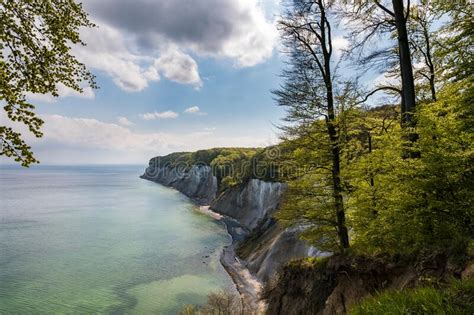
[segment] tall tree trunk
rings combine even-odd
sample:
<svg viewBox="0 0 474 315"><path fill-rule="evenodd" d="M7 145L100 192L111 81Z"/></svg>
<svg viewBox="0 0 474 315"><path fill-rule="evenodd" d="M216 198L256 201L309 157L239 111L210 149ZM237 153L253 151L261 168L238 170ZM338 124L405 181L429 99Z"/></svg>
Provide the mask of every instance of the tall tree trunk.
<svg viewBox="0 0 474 315"><path fill-rule="evenodd" d="M409 43L407 29L407 19L405 15L403 0L392 0L395 20L398 37L399 54L401 71L402 87L402 125L405 126L411 127L415 125L414 114L416 107L415 87Z"/></svg>
<svg viewBox="0 0 474 315"><path fill-rule="evenodd" d="M349 242L348 231L345 220L345 212L343 200L340 169L340 156L339 137L335 125L335 114L332 87L332 82L326 82L327 87L328 115L327 123L328 133L331 142L332 164L332 181L333 195L335 207L338 236L343 249L349 248Z"/></svg>
<svg viewBox="0 0 474 315"><path fill-rule="evenodd" d="M343 197L343 191L341 182L340 165L341 156L340 149L340 140L336 128L336 115L334 105L333 84L332 84L331 61L332 47L331 28L329 22L326 17L324 2L319 0L318 3L321 13L321 22L320 20L321 36L320 41L323 55L324 69L324 81L326 90L327 106L327 129L331 144L332 162L332 179L333 197L335 206L337 229L339 239L341 247L345 250L349 248L349 243L348 230L346 225L344 204Z"/></svg>
<svg viewBox="0 0 474 315"><path fill-rule="evenodd" d="M433 62L432 50L431 45L431 39L426 15L417 17L419 26L422 28L422 34L424 42L424 47L418 47L422 54L424 58L425 64L429 71L429 75L424 75L428 80L431 94L431 98L434 103L437 99L436 95L435 78L436 78L435 69Z"/></svg>
<svg viewBox="0 0 474 315"><path fill-rule="evenodd" d="M346 226L344 205L343 200L340 169L340 149L339 136L336 129L335 123L335 115L334 100L332 84L330 73L330 55L325 54L325 66L326 74L329 74L325 81L327 92L328 116L327 122L328 134L331 142L332 164L332 179L333 193L336 215L337 229L340 242L341 245L344 250L349 248L349 243L348 230Z"/></svg>
<svg viewBox="0 0 474 315"><path fill-rule="evenodd" d="M432 97L432 101L435 102L437 101L435 85L435 78L434 74L430 74L430 81L429 79L431 92Z"/></svg>
<svg viewBox="0 0 474 315"><path fill-rule="evenodd" d="M423 34L425 38L426 46L426 63L429 69L430 74L429 81L432 98L432 101L436 102L437 100L436 94L435 79L435 72L434 65L432 59L430 38L428 30L426 26L427 25L423 25Z"/></svg>

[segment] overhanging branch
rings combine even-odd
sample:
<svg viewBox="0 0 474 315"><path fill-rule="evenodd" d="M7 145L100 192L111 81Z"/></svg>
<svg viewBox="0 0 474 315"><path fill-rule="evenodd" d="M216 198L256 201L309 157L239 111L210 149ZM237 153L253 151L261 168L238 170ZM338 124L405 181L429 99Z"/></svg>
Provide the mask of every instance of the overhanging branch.
<svg viewBox="0 0 474 315"><path fill-rule="evenodd" d="M366 102L368 99L370 97L376 93L382 90L390 90L398 93L401 95L402 95L402 91L400 89L393 87L387 86L383 86L385 87L380 87L374 90L367 94L363 100L359 102L358 102L354 105L358 105Z"/></svg>

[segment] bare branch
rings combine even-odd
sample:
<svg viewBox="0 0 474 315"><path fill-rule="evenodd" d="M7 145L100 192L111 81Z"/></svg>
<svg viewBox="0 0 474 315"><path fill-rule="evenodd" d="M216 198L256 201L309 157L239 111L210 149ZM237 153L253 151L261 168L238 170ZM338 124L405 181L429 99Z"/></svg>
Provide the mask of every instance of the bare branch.
<svg viewBox="0 0 474 315"><path fill-rule="evenodd" d="M361 101L356 103L355 105L358 105L367 101L369 97L370 97L376 93L383 90L389 90L394 91L400 94L400 96L402 92L401 90L394 87L387 86L383 86L376 89L367 94L365 98Z"/></svg>
<svg viewBox="0 0 474 315"><path fill-rule="evenodd" d="M392 16L393 17L395 17L395 14L387 8L381 4L378 0L374 0L375 4L385 12Z"/></svg>

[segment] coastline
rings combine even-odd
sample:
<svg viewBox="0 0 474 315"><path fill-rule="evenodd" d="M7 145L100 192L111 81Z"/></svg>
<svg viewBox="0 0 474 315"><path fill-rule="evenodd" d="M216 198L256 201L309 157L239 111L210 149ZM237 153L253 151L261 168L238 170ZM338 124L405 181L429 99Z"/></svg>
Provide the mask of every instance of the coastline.
<svg viewBox="0 0 474 315"><path fill-rule="evenodd" d="M196 205L195 211L208 216L223 223L226 228L227 232L231 238L231 243L223 248L220 258L220 262L232 280L239 295L243 313L251 315L264 314L267 305L260 299L261 290L263 286L261 282L250 273L244 262L240 261L236 254L236 245L245 238L247 233L235 219L218 213L211 210L209 205L203 205L202 201L189 196L175 187L169 186L161 183L143 174L140 178L145 179L177 191L187 197Z"/></svg>
<svg viewBox="0 0 474 315"><path fill-rule="evenodd" d="M223 223L231 239L231 243L223 248L220 259L220 262L231 278L240 296L242 312L246 314L263 314L266 307L265 303L260 298L262 287L262 283L257 278L253 276L242 261L237 256L235 250L239 240L243 239L244 235L244 232L237 221L229 217L220 214L211 210L209 206L200 206L195 210Z"/></svg>

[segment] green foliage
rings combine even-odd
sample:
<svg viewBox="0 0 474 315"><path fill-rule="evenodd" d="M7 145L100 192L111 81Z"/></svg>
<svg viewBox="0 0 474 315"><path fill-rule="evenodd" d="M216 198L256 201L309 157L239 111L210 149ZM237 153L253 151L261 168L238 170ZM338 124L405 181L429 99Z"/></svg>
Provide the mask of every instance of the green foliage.
<svg viewBox="0 0 474 315"><path fill-rule="evenodd" d="M259 150L252 157L250 161L252 177L270 182L279 181L286 181L290 176L294 175L295 165L288 158L290 151L283 143L278 145L270 146Z"/></svg>
<svg viewBox="0 0 474 315"><path fill-rule="evenodd" d="M335 208L334 192L331 154L332 150L324 121L318 119L310 126L304 126L305 134L282 145L292 153L288 157L298 168L292 173L293 177L289 177L288 188L281 209L276 216L284 226L290 226L296 224L305 224L306 228L301 236L318 248L334 252L341 250L337 226L338 226ZM355 159L367 153L369 149L368 138L389 128L397 116L393 111L393 107L386 107L376 110L368 111L347 105L348 97L342 97L338 99L339 105L336 123L338 128L341 157L341 168L340 173L344 195L348 196L353 189L350 179L354 175L349 172L349 167ZM346 206L350 199L345 197Z"/></svg>
<svg viewBox="0 0 474 315"><path fill-rule="evenodd" d="M183 163L186 167L192 163L192 153L188 152L174 152L176 153L172 153L165 156L159 156L154 158L150 160L150 166L157 167L175 167Z"/></svg>
<svg viewBox="0 0 474 315"><path fill-rule="evenodd" d="M71 0L0 0L0 103L4 104L4 109L8 118L14 122L23 123L37 138L42 136L40 129L44 122L34 113L34 106L27 101L26 97L27 93L38 93L43 94L50 93L54 96L58 96L58 86L61 84L81 93L83 81L95 88L94 78L87 70L71 53L71 45L75 44L84 45L79 36L79 28L84 27L93 27L81 5ZM20 133L7 126L0 126L1 155L13 158L24 166L38 162L34 157L30 147L24 141Z"/></svg>
<svg viewBox="0 0 474 315"><path fill-rule="evenodd" d="M359 315L383 314L392 315L417 314L437 314L468 315L474 313L474 280L467 280L463 282L459 281L453 281L449 287L445 288L437 289L430 287L424 287L413 289L409 289L402 291L386 291L373 297L367 298L360 303L349 310L348 314Z"/></svg>
<svg viewBox="0 0 474 315"><path fill-rule="evenodd" d="M218 159L216 158L224 159L224 156L228 156L232 155L237 156L245 155L247 156L252 154L256 152L256 149L248 148L211 148L213 149L200 150L193 152L177 152L169 154L165 156L160 156L154 158L156 165L174 167L179 164L183 164L185 163L191 165L197 164L210 166L214 160Z"/></svg>
<svg viewBox="0 0 474 315"><path fill-rule="evenodd" d="M256 149L223 149L210 163L214 174L217 178L220 184L221 189L234 186L243 182L251 176L250 161L251 157L256 153Z"/></svg>
<svg viewBox="0 0 474 315"><path fill-rule="evenodd" d="M168 155L153 158L150 162L150 167L163 167L178 168L182 170L188 170L194 165L202 165L211 166L213 173L217 178L220 190L224 190L230 187L241 184L252 178L268 181L282 181L294 172L292 168L293 164L289 163L284 154L286 149L283 146L279 145L265 148L216 148L191 152L182 152L172 153Z"/></svg>
<svg viewBox="0 0 474 315"><path fill-rule="evenodd" d="M289 182L288 192L286 192L282 206L276 217L283 226L291 226L295 224L302 224L307 226L302 234L302 238L308 241L318 248L322 250L334 251L339 249L339 242L337 232L334 210L334 202L331 196L330 172L320 168L319 171L312 171L296 180Z"/></svg>
<svg viewBox="0 0 474 315"><path fill-rule="evenodd" d="M295 266L302 266L309 267L309 268L322 270L326 269L326 267L330 257L329 256L327 257L307 257L307 258L303 260L299 260L292 262L289 265L291 266L293 262Z"/></svg>
<svg viewBox="0 0 474 315"><path fill-rule="evenodd" d="M445 86L438 94L438 102L419 104L416 132L420 139L414 144L406 139L413 129L402 129L398 122L399 114L392 105L371 109L353 109L341 111L338 118L342 157L341 172L349 227L354 251L360 254L380 254L413 257L425 251L446 251L453 254L465 255L474 234L474 212L473 208L474 174L473 166L474 118L472 81L468 79ZM301 236L320 249L334 251L339 250L333 204L330 172L326 139L320 128L321 121L315 121L310 135L297 138L281 145L292 151L288 158L299 166L298 175L289 179L289 188L277 218L285 227L299 223L308 226ZM414 150L421 153L421 157L416 159L406 159L404 153L408 150Z"/></svg>
<svg viewBox="0 0 474 315"><path fill-rule="evenodd" d="M473 7L469 1L433 1L435 9L439 12L449 15L449 19L448 23L444 24L441 30L443 34L438 41L439 48L435 53L436 57L440 60L438 71L445 81L461 81L470 78L474 72L474 53L473 49L474 43L474 20L472 19Z"/></svg>
<svg viewBox="0 0 474 315"><path fill-rule="evenodd" d="M361 252L415 255L424 250L447 250L461 253L465 252L474 232L473 189L473 152L472 143L474 143L472 98L472 86L468 80L445 87L440 93L438 102L421 105L417 115L418 121L417 132L420 138L413 149L422 153L420 159L404 159L402 153L406 146L403 140L403 131L395 125L391 131L373 139L374 148L372 152L352 161L350 167L352 191L349 196L350 218L355 246Z"/></svg>
<svg viewBox="0 0 474 315"><path fill-rule="evenodd" d="M283 226L291 226L295 224L303 224L307 226L301 237L323 250L334 250L338 248L337 224L334 211L334 198L332 198L332 184L329 140L322 121L317 121L311 126L305 126L304 130L311 130L311 136L299 137L284 144L293 153L288 157L298 168L295 174L291 174L293 178L288 183L288 189L285 194L281 209L275 216Z"/></svg>

